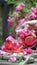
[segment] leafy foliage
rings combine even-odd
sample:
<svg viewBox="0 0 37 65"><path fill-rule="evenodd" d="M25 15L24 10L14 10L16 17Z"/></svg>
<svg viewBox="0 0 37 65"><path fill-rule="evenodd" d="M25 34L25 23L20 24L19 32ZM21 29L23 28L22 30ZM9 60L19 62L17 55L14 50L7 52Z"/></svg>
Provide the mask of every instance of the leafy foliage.
<svg viewBox="0 0 37 65"><path fill-rule="evenodd" d="M25 1L27 4L27 6L32 7L30 6L35 6L37 4L37 0L25 0Z"/></svg>
<svg viewBox="0 0 37 65"><path fill-rule="evenodd" d="M4 0L9 4L13 4L14 7L18 5L19 3L24 2L26 3L26 6L24 8L24 12L28 12L30 15L31 11L32 10L27 9L33 7L36 5L37 5L37 0ZM9 12L9 16L13 16L13 13L11 12ZM20 14L20 13L19 12L19 14Z"/></svg>
<svg viewBox="0 0 37 65"><path fill-rule="evenodd" d="M37 4L37 0L5 0L8 4L12 4L17 5L21 2L25 2L24 1L27 3L27 7L30 6L28 7L35 6Z"/></svg>
<svg viewBox="0 0 37 65"><path fill-rule="evenodd" d="M18 5L21 1L24 2L24 0L4 0L9 4Z"/></svg>

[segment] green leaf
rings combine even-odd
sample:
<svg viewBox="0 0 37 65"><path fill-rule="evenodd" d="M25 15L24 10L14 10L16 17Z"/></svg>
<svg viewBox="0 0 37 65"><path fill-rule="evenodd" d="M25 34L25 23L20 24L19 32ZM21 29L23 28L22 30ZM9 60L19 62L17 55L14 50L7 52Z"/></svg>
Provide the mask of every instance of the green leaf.
<svg viewBox="0 0 37 65"><path fill-rule="evenodd" d="M18 1L14 0L4 0L9 4L14 4L15 6L19 4L20 2L24 2L24 0L16 0Z"/></svg>

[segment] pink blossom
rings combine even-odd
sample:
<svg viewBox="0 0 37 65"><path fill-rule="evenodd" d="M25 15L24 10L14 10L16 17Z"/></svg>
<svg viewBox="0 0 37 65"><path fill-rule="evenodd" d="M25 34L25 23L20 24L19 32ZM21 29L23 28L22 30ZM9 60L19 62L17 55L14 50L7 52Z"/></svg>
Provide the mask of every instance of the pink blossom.
<svg viewBox="0 0 37 65"><path fill-rule="evenodd" d="M34 13L37 14L37 8L36 6L35 11Z"/></svg>
<svg viewBox="0 0 37 65"><path fill-rule="evenodd" d="M24 18L19 21L21 24L25 22L25 19Z"/></svg>
<svg viewBox="0 0 37 65"><path fill-rule="evenodd" d="M12 27L12 23L8 23L8 27Z"/></svg>
<svg viewBox="0 0 37 65"><path fill-rule="evenodd" d="M12 18L10 16L8 19L8 22L11 22L12 20Z"/></svg>
<svg viewBox="0 0 37 65"><path fill-rule="evenodd" d="M27 36L31 34L31 32L27 27L29 26L25 26L25 28L24 29L20 29L16 31L19 36L25 38L23 37Z"/></svg>
<svg viewBox="0 0 37 65"><path fill-rule="evenodd" d="M22 11L22 7L19 5L17 6L16 7L16 11Z"/></svg>
<svg viewBox="0 0 37 65"><path fill-rule="evenodd" d="M36 13L36 17L37 19L37 15Z"/></svg>
<svg viewBox="0 0 37 65"><path fill-rule="evenodd" d="M35 12L35 8L33 7L31 8L32 12Z"/></svg>
<svg viewBox="0 0 37 65"><path fill-rule="evenodd" d="M12 57L8 60L11 62L15 62L16 61L16 57Z"/></svg>
<svg viewBox="0 0 37 65"><path fill-rule="evenodd" d="M11 27L12 25L12 18L10 16L8 19L8 26Z"/></svg>
<svg viewBox="0 0 37 65"><path fill-rule="evenodd" d="M19 43L17 39L16 38L15 43L18 47L19 45Z"/></svg>
<svg viewBox="0 0 37 65"><path fill-rule="evenodd" d="M6 39L7 42L7 40L11 41L13 39L12 36L8 36Z"/></svg>
<svg viewBox="0 0 37 65"><path fill-rule="evenodd" d="M33 7L31 8L32 12L34 12L36 15L37 11L37 7Z"/></svg>
<svg viewBox="0 0 37 65"><path fill-rule="evenodd" d="M30 37L26 37L24 41L24 44L28 47L32 47L36 45L37 43L34 42L37 42L37 38L32 38L32 36L28 36Z"/></svg>
<svg viewBox="0 0 37 65"><path fill-rule="evenodd" d="M30 53L28 54L32 53L32 49L30 48L29 47L27 53Z"/></svg>
<svg viewBox="0 0 37 65"><path fill-rule="evenodd" d="M22 30L23 31L19 31L18 34L20 37L24 38L26 36L30 35L32 33L30 31L26 31L26 32Z"/></svg>
<svg viewBox="0 0 37 65"><path fill-rule="evenodd" d="M6 41L11 41L13 44L15 40L12 36L8 36L6 39Z"/></svg>
<svg viewBox="0 0 37 65"><path fill-rule="evenodd" d="M11 27L13 22L14 22L14 18L9 17L8 20L8 26Z"/></svg>
<svg viewBox="0 0 37 65"><path fill-rule="evenodd" d="M8 19L8 22L13 22L14 21L14 17L11 18L10 16Z"/></svg>
<svg viewBox="0 0 37 65"><path fill-rule="evenodd" d="M27 36L31 34L31 31L27 29L27 31L25 33L26 37Z"/></svg>
<svg viewBox="0 0 37 65"><path fill-rule="evenodd" d="M25 36L25 32L23 31L18 31L18 35L21 37L24 37Z"/></svg>
<svg viewBox="0 0 37 65"><path fill-rule="evenodd" d="M19 49L22 44L19 39L19 42L18 39L16 39L13 47L15 51L16 49L17 51L18 47Z"/></svg>
<svg viewBox="0 0 37 65"><path fill-rule="evenodd" d="M35 19L36 17L36 16L33 12L30 16L30 19Z"/></svg>
<svg viewBox="0 0 37 65"><path fill-rule="evenodd" d="M31 9L32 11L36 16L37 19L37 5L36 7L32 7Z"/></svg>
<svg viewBox="0 0 37 65"><path fill-rule="evenodd" d="M4 44L1 48L3 51L5 49L5 45Z"/></svg>
<svg viewBox="0 0 37 65"><path fill-rule="evenodd" d="M32 52L32 49L31 48L27 48L23 50L29 54L33 53Z"/></svg>
<svg viewBox="0 0 37 65"><path fill-rule="evenodd" d="M1 47L2 51L7 51L7 48L6 50L5 45L4 45Z"/></svg>

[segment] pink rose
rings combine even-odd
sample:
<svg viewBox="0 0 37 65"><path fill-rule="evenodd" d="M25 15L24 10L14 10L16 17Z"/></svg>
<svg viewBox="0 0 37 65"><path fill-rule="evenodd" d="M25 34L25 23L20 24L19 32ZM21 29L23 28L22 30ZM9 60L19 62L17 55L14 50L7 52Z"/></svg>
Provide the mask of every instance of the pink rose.
<svg viewBox="0 0 37 65"><path fill-rule="evenodd" d="M18 34L19 36L24 38L25 34L25 32L23 31L19 31Z"/></svg>
<svg viewBox="0 0 37 65"><path fill-rule="evenodd" d="M14 17L11 18L10 16L8 19L8 22L13 22L14 21Z"/></svg>
<svg viewBox="0 0 37 65"><path fill-rule="evenodd" d="M12 36L8 36L6 39L6 41L11 41L13 44L15 41L15 40Z"/></svg>
<svg viewBox="0 0 37 65"><path fill-rule="evenodd" d="M33 7L31 8L32 12L35 12L35 8Z"/></svg>
<svg viewBox="0 0 37 65"><path fill-rule="evenodd" d="M32 36L28 36L30 37L26 37L24 41L24 44L28 47L32 47L37 44L36 41L37 43L37 38L32 38Z"/></svg>
<svg viewBox="0 0 37 65"><path fill-rule="evenodd" d="M37 19L37 15L36 13L36 17Z"/></svg>
<svg viewBox="0 0 37 65"><path fill-rule="evenodd" d="M3 51L5 49L5 45L4 44L1 48Z"/></svg>
<svg viewBox="0 0 37 65"><path fill-rule="evenodd" d="M9 17L8 20L8 26L11 27L13 22L14 22L14 18Z"/></svg>
<svg viewBox="0 0 37 65"><path fill-rule="evenodd" d="M24 18L19 21L21 24L25 22L25 19Z"/></svg>
<svg viewBox="0 0 37 65"><path fill-rule="evenodd" d="M26 36L30 35L30 32L28 31L29 32L21 31L19 32L18 33L19 36L24 38Z"/></svg>
<svg viewBox="0 0 37 65"><path fill-rule="evenodd" d="M8 23L8 27L12 27L12 23Z"/></svg>
<svg viewBox="0 0 37 65"><path fill-rule="evenodd" d="M8 22L12 22L12 18L10 16L8 19Z"/></svg>
<svg viewBox="0 0 37 65"><path fill-rule="evenodd" d="M22 11L22 7L19 5L17 6L16 7L16 11Z"/></svg>
<svg viewBox="0 0 37 65"><path fill-rule="evenodd" d="M31 34L31 32L28 28L27 30L28 25L27 27L26 25L24 29L20 29L16 31L19 36L24 38L25 37Z"/></svg>
<svg viewBox="0 0 37 65"><path fill-rule="evenodd" d="M31 9L32 11L36 16L37 19L37 5L36 7L32 7Z"/></svg>
<svg viewBox="0 0 37 65"><path fill-rule="evenodd" d="M37 7L33 7L31 8L32 12L34 12L36 15L37 11Z"/></svg>
<svg viewBox="0 0 37 65"><path fill-rule="evenodd" d="M12 57L8 60L11 62L15 62L16 61L16 57Z"/></svg>
<svg viewBox="0 0 37 65"><path fill-rule="evenodd" d="M36 17L36 16L33 12L30 16L30 19L35 19Z"/></svg>
<svg viewBox="0 0 37 65"><path fill-rule="evenodd" d="M26 52L28 53L26 54L31 54L32 53L32 49L31 48L27 48L23 50Z"/></svg>
<svg viewBox="0 0 37 65"><path fill-rule="evenodd" d="M30 48L28 48L27 51L28 54L32 53L32 49Z"/></svg>
<svg viewBox="0 0 37 65"><path fill-rule="evenodd" d="M7 40L12 41L13 37L12 39L12 36L8 36L6 39L7 42Z"/></svg>
<svg viewBox="0 0 37 65"><path fill-rule="evenodd" d="M27 29L27 31L25 33L26 37L27 36L31 34L31 31Z"/></svg>
<svg viewBox="0 0 37 65"><path fill-rule="evenodd" d="M4 45L1 47L2 51L7 51L7 48L6 50L5 45Z"/></svg>

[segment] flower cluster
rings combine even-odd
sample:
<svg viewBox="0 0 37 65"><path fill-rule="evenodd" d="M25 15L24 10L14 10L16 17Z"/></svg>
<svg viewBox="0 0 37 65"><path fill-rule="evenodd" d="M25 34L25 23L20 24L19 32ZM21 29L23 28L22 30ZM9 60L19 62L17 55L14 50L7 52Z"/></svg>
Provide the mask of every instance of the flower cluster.
<svg viewBox="0 0 37 65"><path fill-rule="evenodd" d="M37 17L37 6L35 7L33 7L31 8L32 12L30 16L30 19L36 19Z"/></svg>
<svg viewBox="0 0 37 65"><path fill-rule="evenodd" d="M31 48L27 48L23 50L24 55L26 51L26 54L30 54L34 52L33 51Z"/></svg>
<svg viewBox="0 0 37 65"><path fill-rule="evenodd" d="M6 39L6 41L5 41L5 45L2 46L2 49L3 51L10 51L11 50L11 52L21 52L22 51L23 45L22 45L22 42L20 42L21 41L21 39L20 40L19 39L18 40L14 39L12 36L10 36ZM19 40L19 41L18 41Z"/></svg>
<svg viewBox="0 0 37 65"><path fill-rule="evenodd" d="M32 19L36 19L37 18L37 6L36 7L32 7L31 10L33 12L30 14L28 12L24 12L24 8L25 8L25 3L20 3L19 5L16 6L15 11L13 12L13 15L11 17L8 18L8 26L10 28L10 33L9 34L10 34L9 37L6 38L6 40L5 40L5 44L2 46L2 49L3 51L11 51L11 52L22 52L23 51L23 48L24 46L27 46L27 49L24 49L24 54L27 54L27 53L32 53L32 49L31 49L34 45L36 45L37 43L36 42L37 42L37 37L36 34L37 32L35 32L35 30L32 29L30 29L32 27L32 24L30 28L29 27L30 24L26 24L22 26L22 24L24 24L27 21ZM14 34L15 37L12 36L11 30ZM10 58L10 61L13 61L13 58ZM21 26L22 26L22 27ZM11 35L11 36L10 35ZM15 35L16 35L16 36Z"/></svg>
<svg viewBox="0 0 37 65"><path fill-rule="evenodd" d="M9 17L8 20L8 27L11 27L13 22L14 22L14 18Z"/></svg>
<svg viewBox="0 0 37 65"><path fill-rule="evenodd" d="M36 46L37 39L35 33L33 31L29 30L27 26L22 29L16 30L17 35L18 35L20 36L16 38L16 39L11 36L7 37L5 43L5 44L6 45L2 46L2 50L5 51L10 51L11 49L11 52L22 52L23 50L23 46L31 47L32 48L35 44ZM28 48L28 50L29 50L29 49Z"/></svg>
<svg viewBox="0 0 37 65"><path fill-rule="evenodd" d="M28 28L27 26L27 24L23 29L22 29L17 30L16 28L16 32L20 37L24 38L32 33L31 32Z"/></svg>
<svg viewBox="0 0 37 65"><path fill-rule="evenodd" d="M23 6L25 6L25 4L24 3L20 3L17 7L16 5L16 11L19 11L17 12L22 11L23 11Z"/></svg>

